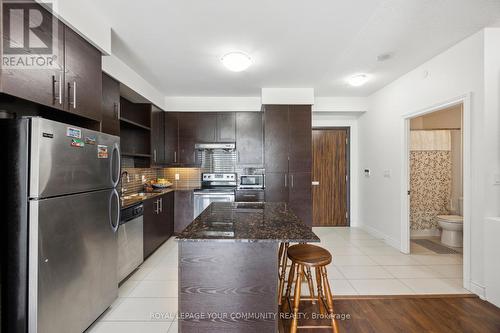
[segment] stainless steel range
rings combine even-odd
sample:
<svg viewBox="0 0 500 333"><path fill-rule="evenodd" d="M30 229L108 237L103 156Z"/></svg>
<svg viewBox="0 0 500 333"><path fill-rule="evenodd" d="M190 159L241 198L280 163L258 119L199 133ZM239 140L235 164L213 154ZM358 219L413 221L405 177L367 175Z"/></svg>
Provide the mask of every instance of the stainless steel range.
<svg viewBox="0 0 500 333"><path fill-rule="evenodd" d="M235 198L235 190L237 186L237 177L236 173L202 173L202 188L194 191L194 219L213 202L234 202Z"/></svg>

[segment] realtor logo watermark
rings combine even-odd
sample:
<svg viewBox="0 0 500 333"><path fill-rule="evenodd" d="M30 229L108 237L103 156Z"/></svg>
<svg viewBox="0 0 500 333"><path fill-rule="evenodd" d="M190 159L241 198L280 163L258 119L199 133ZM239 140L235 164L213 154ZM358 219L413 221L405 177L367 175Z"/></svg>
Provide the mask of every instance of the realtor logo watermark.
<svg viewBox="0 0 500 333"><path fill-rule="evenodd" d="M57 22L50 12L50 4L44 4L48 10L44 9L38 4L33 1L3 1L2 6L4 41L2 57L2 65L4 68L17 69L54 69L58 67L57 62L57 55L53 53L57 48L57 32Z"/></svg>

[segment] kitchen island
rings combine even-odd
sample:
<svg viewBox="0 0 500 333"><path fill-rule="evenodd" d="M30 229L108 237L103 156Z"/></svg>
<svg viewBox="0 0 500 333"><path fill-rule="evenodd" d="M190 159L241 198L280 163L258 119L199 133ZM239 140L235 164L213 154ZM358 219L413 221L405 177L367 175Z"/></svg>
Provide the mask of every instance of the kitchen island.
<svg viewBox="0 0 500 333"><path fill-rule="evenodd" d="M213 203L198 216L177 238L179 249L179 317L180 332L278 332L278 247L281 242L320 242L319 238L313 233L310 227L302 223L289 208L286 203Z"/></svg>

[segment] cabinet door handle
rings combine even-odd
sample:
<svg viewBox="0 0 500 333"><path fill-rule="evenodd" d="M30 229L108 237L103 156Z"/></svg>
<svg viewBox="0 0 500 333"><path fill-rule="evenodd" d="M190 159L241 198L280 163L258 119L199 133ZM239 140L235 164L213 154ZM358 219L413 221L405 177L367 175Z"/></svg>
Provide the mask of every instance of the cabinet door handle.
<svg viewBox="0 0 500 333"><path fill-rule="evenodd" d="M55 75L52 76L53 84L54 98L54 102L57 100L60 105L62 104L62 76L60 73L58 78L57 80ZM56 81L58 84L58 94L56 97L55 90L55 85Z"/></svg>
<svg viewBox="0 0 500 333"><path fill-rule="evenodd" d="M288 187L288 179L287 181L288 176L285 172L284 177L284 184L285 188Z"/></svg>
<svg viewBox="0 0 500 333"><path fill-rule="evenodd" d="M153 208L155 214L158 214L158 200L155 200L154 204L153 205L153 206L154 210Z"/></svg>
<svg viewBox="0 0 500 333"><path fill-rule="evenodd" d="M160 201L160 206L159 211L162 212L163 210L162 198L161 197L159 203Z"/></svg>
<svg viewBox="0 0 500 333"><path fill-rule="evenodd" d="M256 197L256 195L250 194L247 194L243 195L243 197Z"/></svg>
<svg viewBox="0 0 500 333"><path fill-rule="evenodd" d="M71 87L71 83L68 83L68 93L69 97L71 94L71 90L73 90L73 97L72 95L73 102L69 101L69 104L75 109L77 108L76 97L76 81L73 81L73 87ZM74 89L71 89L72 88Z"/></svg>
<svg viewBox="0 0 500 333"><path fill-rule="evenodd" d="M156 150L155 148L153 151L153 157L155 163L157 161L157 157Z"/></svg>
<svg viewBox="0 0 500 333"><path fill-rule="evenodd" d="M294 176L292 173L291 178L291 186L293 189L294 185Z"/></svg>
<svg viewBox="0 0 500 333"><path fill-rule="evenodd" d="M114 110L115 118L119 119L118 105L115 101L114 103Z"/></svg>
<svg viewBox="0 0 500 333"><path fill-rule="evenodd" d="M178 152L174 151L174 161L176 164L177 160L177 153Z"/></svg>

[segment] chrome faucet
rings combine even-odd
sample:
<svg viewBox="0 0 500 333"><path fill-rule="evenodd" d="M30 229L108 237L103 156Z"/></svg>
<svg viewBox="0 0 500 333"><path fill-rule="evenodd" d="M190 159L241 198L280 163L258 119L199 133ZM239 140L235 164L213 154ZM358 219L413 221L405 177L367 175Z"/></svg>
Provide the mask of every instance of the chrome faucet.
<svg viewBox="0 0 500 333"><path fill-rule="evenodd" d="M123 171L120 176L121 186L121 193L122 197L123 195L126 190L123 185L123 177L126 176L127 176L127 183L129 180L129 175L127 171Z"/></svg>

